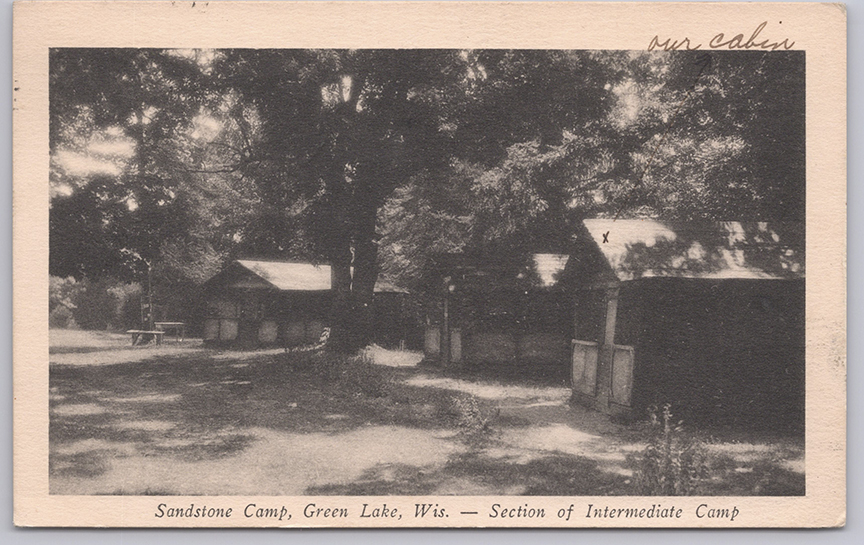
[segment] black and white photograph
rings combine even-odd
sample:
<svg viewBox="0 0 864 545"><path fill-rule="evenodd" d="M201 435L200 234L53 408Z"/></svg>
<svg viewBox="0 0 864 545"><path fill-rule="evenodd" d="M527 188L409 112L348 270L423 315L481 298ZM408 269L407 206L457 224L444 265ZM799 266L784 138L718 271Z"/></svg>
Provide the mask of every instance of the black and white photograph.
<svg viewBox="0 0 864 545"><path fill-rule="evenodd" d="M45 361L25 364L47 390L42 446L45 479L31 482L54 503L73 498L94 507L149 497L137 519L161 525L380 526L759 525L750 497L790 504L813 497L825 450L838 448L846 434L811 411L834 403L845 408L845 393L823 377L846 364L838 341L814 342L833 327L845 340L845 330L824 307L844 288L823 273L835 255L813 250L812 213L839 202L833 188L814 200L813 169L827 164L813 144L812 69L824 66L776 16L726 34L646 34L643 49L532 47L306 47L307 41L286 39L283 47L225 47L216 39L195 47L87 45L67 39L44 49L44 181L44 271Z"/></svg>
<svg viewBox="0 0 864 545"><path fill-rule="evenodd" d="M50 52L51 207L50 212L50 480L52 494L202 495L782 495L804 495L805 59L803 52L686 52L519 50L192 50L58 48Z"/></svg>

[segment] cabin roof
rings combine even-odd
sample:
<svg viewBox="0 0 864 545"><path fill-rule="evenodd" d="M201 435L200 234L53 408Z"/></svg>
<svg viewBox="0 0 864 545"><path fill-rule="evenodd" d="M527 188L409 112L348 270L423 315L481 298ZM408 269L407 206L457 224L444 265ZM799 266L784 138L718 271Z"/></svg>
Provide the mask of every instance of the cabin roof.
<svg viewBox="0 0 864 545"><path fill-rule="evenodd" d="M513 289L517 290L536 289L549 289L559 287L561 279L570 258L569 254L545 253L535 253L524 255L491 255L483 256L458 253L446 253L435 256L432 267L436 272L436 281L446 278L458 284L469 284L480 289Z"/></svg>
<svg viewBox="0 0 864 545"><path fill-rule="evenodd" d="M535 275L540 287L546 288L555 286L559 281L562 274L569 260L569 255L565 254L537 253L531 255L531 273Z"/></svg>
<svg viewBox="0 0 864 545"><path fill-rule="evenodd" d="M804 225L799 223L745 222L668 222L650 219L589 219L583 221L582 252L588 248L604 262L604 268L620 281L657 277L720 279L783 279L804 278Z"/></svg>
<svg viewBox="0 0 864 545"><path fill-rule="evenodd" d="M281 291L329 291L332 286L331 268L329 265L269 260L240 259L232 263L236 267L240 267L259 278L274 288ZM375 293L407 293L407 291L384 280L380 279L375 283Z"/></svg>

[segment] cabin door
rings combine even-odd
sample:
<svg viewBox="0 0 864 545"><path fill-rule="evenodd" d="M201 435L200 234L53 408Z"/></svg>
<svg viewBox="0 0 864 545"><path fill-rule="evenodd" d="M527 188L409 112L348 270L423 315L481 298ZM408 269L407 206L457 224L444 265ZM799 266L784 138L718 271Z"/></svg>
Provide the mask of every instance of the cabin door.
<svg viewBox="0 0 864 545"><path fill-rule="evenodd" d="M243 295L239 304L239 322L238 341L242 344L252 345L257 343L260 323L262 316L262 300L260 294L254 291L248 290Z"/></svg>

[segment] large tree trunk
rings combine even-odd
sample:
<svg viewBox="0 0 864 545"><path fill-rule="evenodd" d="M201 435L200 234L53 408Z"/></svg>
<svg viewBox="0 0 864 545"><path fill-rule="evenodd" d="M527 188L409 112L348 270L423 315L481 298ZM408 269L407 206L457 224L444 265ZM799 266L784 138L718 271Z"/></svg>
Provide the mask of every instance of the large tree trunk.
<svg viewBox="0 0 864 545"><path fill-rule="evenodd" d="M378 274L378 246L375 237L375 231L378 205L370 195L365 202L358 203L358 214L354 239L354 267L352 283L352 291L354 310L355 342L364 347L374 341L374 288Z"/></svg>
<svg viewBox="0 0 864 545"><path fill-rule="evenodd" d="M339 352L353 353L374 341L373 329L374 321L374 287L378 276L377 257L377 243L375 239L375 232L378 205L374 196L365 196L371 192L366 193L354 192L355 199L350 209L350 233L341 233L333 246L336 251L331 254L331 264L334 275L333 279L334 299L331 333L329 344L330 348ZM358 193L365 197L357 201Z"/></svg>
<svg viewBox="0 0 864 545"><path fill-rule="evenodd" d="M328 342L328 348L341 352L354 352L354 343L351 339L352 333L351 268L352 262L350 221L348 211L348 193L342 172L335 172L330 185L331 198L328 221L323 233L331 266L331 288L333 296L330 320L331 333Z"/></svg>

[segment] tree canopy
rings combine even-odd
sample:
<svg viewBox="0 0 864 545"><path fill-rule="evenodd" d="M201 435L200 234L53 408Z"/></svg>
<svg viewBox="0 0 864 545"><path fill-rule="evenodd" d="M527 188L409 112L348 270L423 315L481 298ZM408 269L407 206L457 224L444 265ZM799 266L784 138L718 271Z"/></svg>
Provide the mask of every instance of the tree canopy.
<svg viewBox="0 0 864 545"><path fill-rule="evenodd" d="M330 262L335 279L334 339L349 349L365 342L374 282L381 273L411 286L433 252L566 251L577 222L588 217L657 217L665 219L768 220L801 221L804 216L804 59L800 52L742 53L501 50L212 50L55 49L51 53L51 273L92 279L135 276L145 262L157 267L166 282L195 282L212 273L223 261L240 254Z"/></svg>

